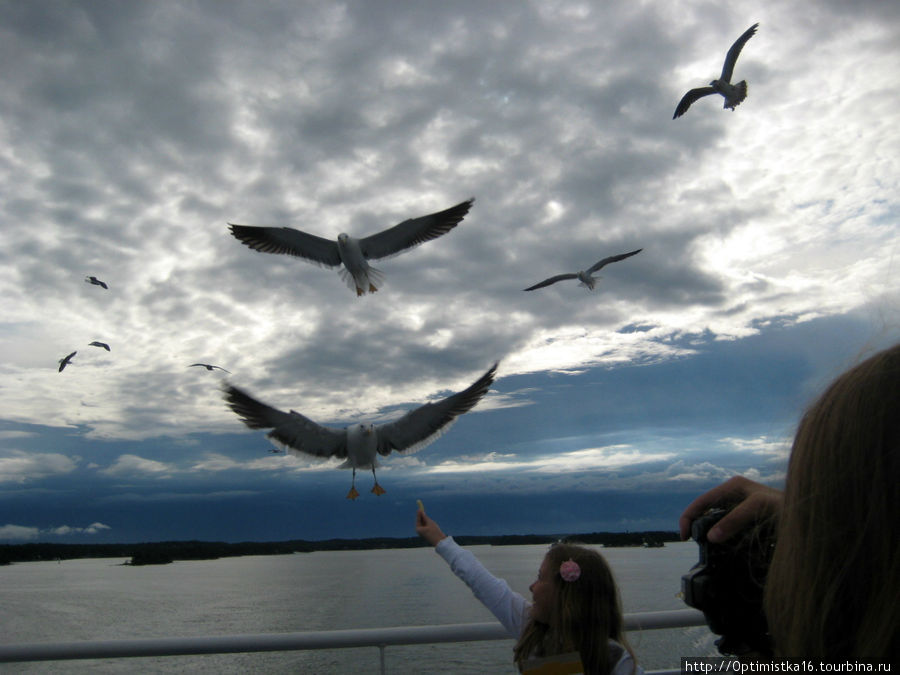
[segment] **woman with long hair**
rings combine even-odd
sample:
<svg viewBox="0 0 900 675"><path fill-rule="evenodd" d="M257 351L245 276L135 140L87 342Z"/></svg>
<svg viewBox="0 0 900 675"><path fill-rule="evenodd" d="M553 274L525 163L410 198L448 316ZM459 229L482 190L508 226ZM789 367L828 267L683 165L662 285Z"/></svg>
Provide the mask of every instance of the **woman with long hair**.
<svg viewBox="0 0 900 675"><path fill-rule="evenodd" d="M570 673L630 675L642 672L635 664L634 655L624 635L623 617L619 595L611 570L603 557L596 551L585 547L563 543L553 545L543 559L536 580L530 587L532 602L512 591L506 582L490 574L470 551L462 548L442 532L438 524L421 509L417 512L416 532L435 547L436 551L513 636L518 638L514 651L514 660L521 673L537 670L544 661L576 664Z"/></svg>
<svg viewBox="0 0 900 675"><path fill-rule="evenodd" d="M900 507L900 343L873 356L839 376L804 414L794 439L783 493L738 476L698 497L683 513L680 524L683 539L690 533L690 523L710 506L737 506L708 533L709 541L722 543L761 518L777 518L777 540L765 587L765 612L777 656L833 662L850 659L888 663L900 661Z"/></svg>

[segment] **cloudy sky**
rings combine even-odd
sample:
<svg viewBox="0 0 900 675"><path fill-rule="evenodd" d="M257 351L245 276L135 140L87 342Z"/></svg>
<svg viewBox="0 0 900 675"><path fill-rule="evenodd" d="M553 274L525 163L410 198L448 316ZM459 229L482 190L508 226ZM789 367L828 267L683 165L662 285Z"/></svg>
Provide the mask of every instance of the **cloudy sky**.
<svg viewBox="0 0 900 675"><path fill-rule="evenodd" d="M409 535L417 497L448 531L463 534L675 528L680 510L694 495L737 472L778 485L796 420L805 405L832 376L900 336L900 131L897 121L900 4L879 2L583 2L118 2L0 2L0 258L0 541L270 540ZM349 471L272 452L263 432L247 430L221 400L223 377L270 404L330 425L383 420L468 385L498 359L498 378L486 399L434 444L416 454L388 459L377 475L387 495L370 495L371 474L359 473L360 500L348 502ZM335 272L294 258L253 252L228 234L227 222L289 226L333 239L340 231L363 237L409 218L445 209L474 195L476 202L463 222L443 237L376 264L387 276L380 292L357 299ZM717 96L701 99L678 121L671 117L682 94L717 77L731 42L756 21L761 25L736 64L735 77L749 82L749 97L732 113ZM588 267L600 258L639 248L641 254L605 268L593 293L571 281L529 293L521 290L547 277ZM198 361L221 365L233 374L187 367ZM75 349L74 361L60 374L56 362ZM106 281L108 290L83 282L89 274ZM111 352L88 346L93 339L110 343Z"/></svg>

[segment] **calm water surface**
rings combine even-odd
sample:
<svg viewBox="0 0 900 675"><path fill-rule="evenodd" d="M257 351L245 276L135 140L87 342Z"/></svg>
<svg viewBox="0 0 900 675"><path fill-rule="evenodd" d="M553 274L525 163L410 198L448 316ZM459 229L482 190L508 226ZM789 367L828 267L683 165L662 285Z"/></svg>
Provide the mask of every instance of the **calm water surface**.
<svg viewBox="0 0 900 675"><path fill-rule="evenodd" d="M93 559L17 564L0 568L0 640L4 643L214 635L387 627L493 621L491 616L430 548L400 550L321 552L280 556L252 556L139 567L122 566L121 560ZM379 655L376 648L323 651L56 662L0 665L2 673L173 673L177 672L244 673L250 671L272 673L365 673L378 671ZM657 549L629 548L601 549L617 575L626 612L685 608L678 596L680 577L698 558L695 543L673 543ZM385 653L389 673L512 673L512 640L492 642L391 647ZM678 666L678 656L715 654L711 635L705 627L628 634L641 664L648 669ZM476 547L469 547L491 571L527 597L547 546Z"/></svg>

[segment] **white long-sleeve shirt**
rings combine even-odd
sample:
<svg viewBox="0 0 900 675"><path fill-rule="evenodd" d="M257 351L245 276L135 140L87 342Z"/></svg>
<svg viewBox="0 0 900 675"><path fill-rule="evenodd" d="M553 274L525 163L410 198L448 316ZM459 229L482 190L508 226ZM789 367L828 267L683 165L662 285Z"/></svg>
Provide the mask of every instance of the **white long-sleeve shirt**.
<svg viewBox="0 0 900 675"><path fill-rule="evenodd" d="M451 570L470 588L477 599L493 614L509 633L511 637L518 638L529 620L531 603L522 596L511 589L505 580L493 576L471 552L459 546L449 535L435 546L435 550L450 566ZM613 675L639 675L643 672L641 668L634 665L630 653L617 642L610 640L610 655L620 654L618 661L612 671Z"/></svg>

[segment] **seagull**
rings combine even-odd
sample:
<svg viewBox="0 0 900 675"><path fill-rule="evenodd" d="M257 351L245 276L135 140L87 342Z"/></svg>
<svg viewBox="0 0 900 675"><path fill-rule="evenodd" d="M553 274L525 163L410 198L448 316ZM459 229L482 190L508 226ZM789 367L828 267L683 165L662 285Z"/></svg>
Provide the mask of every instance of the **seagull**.
<svg viewBox="0 0 900 675"><path fill-rule="evenodd" d="M734 43L728 51L719 80L710 81L710 86L692 89L686 93L679 103L673 116L673 120L682 116L696 100L705 96L717 93L725 97L724 108L729 108L733 111L747 96L747 84L745 80L735 84L731 84L731 79L736 61L745 43L756 33L759 23L756 23L744 32Z"/></svg>
<svg viewBox="0 0 900 675"><path fill-rule="evenodd" d="M523 290L530 291L551 285L559 281L571 279L578 279L581 286L585 286L590 290L594 290L596 279L603 277L593 277L592 274L598 271L607 264L619 261L637 254L643 250L641 248L631 252L607 257L602 259L586 270L575 273L567 273L554 276Z"/></svg>
<svg viewBox="0 0 900 675"><path fill-rule="evenodd" d="M295 454L303 453L323 458L334 457L346 460L338 468L350 468L354 471L351 486L346 498L354 500L360 495L355 487L356 469L371 469L375 480L371 492L379 496L386 492L378 483L375 471L378 465L377 455L386 456L395 451L406 454L414 452L428 445L449 428L458 416L467 412L486 394L493 381L497 363L468 388L436 402L428 403L408 412L397 420L378 425L357 423L342 429L324 427L292 410L287 413L264 404L238 388L226 383L224 390L226 403L250 429L273 429L266 435L275 445Z"/></svg>
<svg viewBox="0 0 900 675"><path fill-rule="evenodd" d="M406 220L390 228L369 236L357 239L345 233L338 234L337 242L288 227L265 227L229 224L232 235L252 249L267 253L292 255L323 266L333 268L343 265L339 272L341 277L351 290L355 290L358 297L370 292L375 293L383 282L384 276L380 270L369 266L368 260L389 257L447 233L463 220L474 202L474 197L446 210L421 217Z"/></svg>
<svg viewBox="0 0 900 675"><path fill-rule="evenodd" d="M223 368L216 365L201 363L194 363L187 367L193 367L198 366L205 367L209 371L216 369L218 369L230 374L230 372Z"/></svg>
<svg viewBox="0 0 900 675"><path fill-rule="evenodd" d="M93 341L88 345L102 348L106 350L107 351L111 351L110 346L106 343L98 341Z"/></svg>
<svg viewBox="0 0 900 675"><path fill-rule="evenodd" d="M108 289L108 285L94 276L90 276L85 278L85 282L94 285L100 286L104 289Z"/></svg>
<svg viewBox="0 0 900 675"><path fill-rule="evenodd" d="M77 350L76 350L59 360L59 367L58 372L62 372L65 368L71 361L73 357L77 354Z"/></svg>

